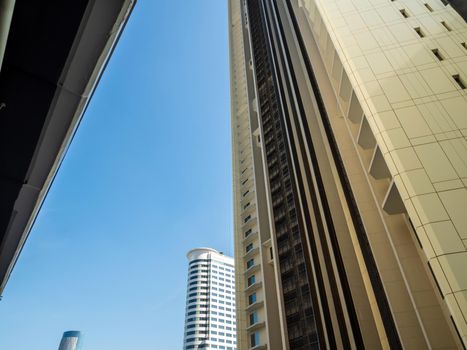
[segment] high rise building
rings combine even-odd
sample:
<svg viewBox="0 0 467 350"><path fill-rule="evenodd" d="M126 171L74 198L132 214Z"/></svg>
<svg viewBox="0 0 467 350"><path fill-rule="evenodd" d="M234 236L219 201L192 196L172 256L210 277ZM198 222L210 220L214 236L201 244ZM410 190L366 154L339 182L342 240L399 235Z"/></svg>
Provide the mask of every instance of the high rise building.
<svg viewBox="0 0 467 350"><path fill-rule="evenodd" d="M458 12L436 0L229 0L229 18L234 199L234 220L238 349L461 349L467 345L467 46L467 25Z"/></svg>
<svg viewBox="0 0 467 350"><path fill-rule="evenodd" d="M59 350L78 350L82 347L80 347L81 343L80 341L81 337L81 332L77 331L68 331L64 333L60 343Z"/></svg>
<svg viewBox="0 0 467 350"><path fill-rule="evenodd" d="M236 350L235 289L235 275L233 259L213 249L207 248L198 248L188 251L187 256L189 261L184 338L183 350L196 349L207 349Z"/></svg>

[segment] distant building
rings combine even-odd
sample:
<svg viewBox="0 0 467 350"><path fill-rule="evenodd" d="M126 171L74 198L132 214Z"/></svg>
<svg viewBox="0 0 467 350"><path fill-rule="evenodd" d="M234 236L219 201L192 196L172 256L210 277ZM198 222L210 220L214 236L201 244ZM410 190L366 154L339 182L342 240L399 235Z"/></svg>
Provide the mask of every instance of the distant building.
<svg viewBox="0 0 467 350"><path fill-rule="evenodd" d="M82 336L81 332L79 331L66 331L68 332L64 332L62 339L60 343L59 350L76 350L80 349L80 340Z"/></svg>
<svg viewBox="0 0 467 350"><path fill-rule="evenodd" d="M209 248L191 249L187 254L189 265L184 340L183 349L205 349L236 350L235 291L235 282L234 259Z"/></svg>

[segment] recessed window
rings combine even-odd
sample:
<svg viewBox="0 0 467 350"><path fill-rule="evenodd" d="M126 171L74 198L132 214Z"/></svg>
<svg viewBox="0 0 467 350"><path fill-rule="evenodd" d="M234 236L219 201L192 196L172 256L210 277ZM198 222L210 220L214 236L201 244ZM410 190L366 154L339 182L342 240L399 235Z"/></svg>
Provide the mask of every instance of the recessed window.
<svg viewBox="0 0 467 350"><path fill-rule="evenodd" d="M251 243L247 245L246 248L246 253L247 253L251 250L253 249L253 243Z"/></svg>
<svg viewBox="0 0 467 350"><path fill-rule="evenodd" d="M248 300L249 304L250 305L256 302L257 298L256 297L256 293L252 293L252 294L248 296Z"/></svg>
<svg viewBox="0 0 467 350"><path fill-rule="evenodd" d="M255 346L259 345L260 341L259 333L257 332L255 332L250 335L250 345L251 347L255 347Z"/></svg>
<svg viewBox="0 0 467 350"><path fill-rule="evenodd" d="M452 31L451 27L444 21L441 22L441 23L448 31Z"/></svg>
<svg viewBox="0 0 467 350"><path fill-rule="evenodd" d="M251 275L253 276L248 277L247 282L248 287L254 284L255 284L256 280L255 275Z"/></svg>
<svg viewBox="0 0 467 350"><path fill-rule="evenodd" d="M463 49L467 49L467 44L464 42L461 43L461 45L465 48Z"/></svg>
<svg viewBox="0 0 467 350"><path fill-rule="evenodd" d="M249 315L250 326L256 324L258 321L258 316L256 312L254 312Z"/></svg>
<svg viewBox="0 0 467 350"><path fill-rule="evenodd" d="M433 54L437 57L439 61L443 61L444 59L444 58L441 54L438 49L432 49Z"/></svg>
<svg viewBox="0 0 467 350"><path fill-rule="evenodd" d="M250 268L254 265L254 260L253 258L249 260L248 260L246 264L248 270Z"/></svg>
<svg viewBox="0 0 467 350"><path fill-rule="evenodd" d="M408 18L409 16L406 10L405 9L401 9L400 12L404 18Z"/></svg>
<svg viewBox="0 0 467 350"><path fill-rule="evenodd" d="M429 4L425 3L424 6L431 12L433 12L433 9L432 8Z"/></svg>
<svg viewBox="0 0 467 350"><path fill-rule="evenodd" d="M414 29L420 37L423 37L421 38L425 37L425 36L420 27L415 27Z"/></svg>
<svg viewBox="0 0 467 350"><path fill-rule="evenodd" d="M464 82L459 75L460 74L457 74L452 76L453 78L457 83L461 89L466 89L466 86Z"/></svg>

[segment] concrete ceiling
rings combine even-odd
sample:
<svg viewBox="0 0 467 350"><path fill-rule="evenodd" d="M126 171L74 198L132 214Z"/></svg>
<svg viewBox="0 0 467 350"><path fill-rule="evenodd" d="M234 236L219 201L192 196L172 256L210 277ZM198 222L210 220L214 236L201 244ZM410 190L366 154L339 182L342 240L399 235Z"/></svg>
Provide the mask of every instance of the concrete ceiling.
<svg viewBox="0 0 467 350"><path fill-rule="evenodd" d="M52 1L16 0L0 75L0 294L4 287L62 159L109 57L135 3L131 0L98 0Z"/></svg>

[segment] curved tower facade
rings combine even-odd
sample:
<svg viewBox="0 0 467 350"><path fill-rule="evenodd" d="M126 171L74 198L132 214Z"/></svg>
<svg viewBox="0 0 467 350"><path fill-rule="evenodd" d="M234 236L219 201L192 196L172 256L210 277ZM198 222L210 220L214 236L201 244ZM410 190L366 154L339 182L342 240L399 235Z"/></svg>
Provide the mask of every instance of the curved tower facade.
<svg viewBox="0 0 467 350"><path fill-rule="evenodd" d="M211 248L198 248L188 251L187 256L189 261L187 295L183 349L205 349L236 350L235 289L235 283L234 260Z"/></svg>
<svg viewBox="0 0 467 350"><path fill-rule="evenodd" d="M64 332L62 339L60 343L59 350L79 350L80 348L80 340L82 336L81 332L77 331L66 331L68 332Z"/></svg>

